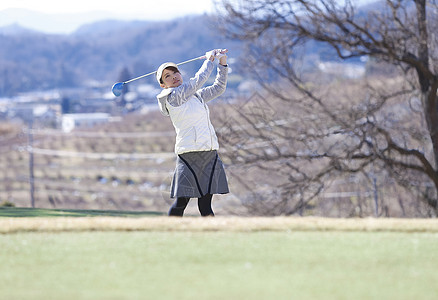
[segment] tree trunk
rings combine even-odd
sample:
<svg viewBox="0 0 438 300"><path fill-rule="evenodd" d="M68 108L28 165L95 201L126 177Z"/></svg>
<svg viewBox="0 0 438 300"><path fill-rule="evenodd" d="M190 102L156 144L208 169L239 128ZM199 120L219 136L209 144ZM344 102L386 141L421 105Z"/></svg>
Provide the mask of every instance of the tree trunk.
<svg viewBox="0 0 438 300"><path fill-rule="evenodd" d="M435 162L434 167L435 165L435 170L438 170L438 105L436 93L436 88L435 91L432 91L422 97L424 97L423 105L424 103L425 116L432 143Z"/></svg>

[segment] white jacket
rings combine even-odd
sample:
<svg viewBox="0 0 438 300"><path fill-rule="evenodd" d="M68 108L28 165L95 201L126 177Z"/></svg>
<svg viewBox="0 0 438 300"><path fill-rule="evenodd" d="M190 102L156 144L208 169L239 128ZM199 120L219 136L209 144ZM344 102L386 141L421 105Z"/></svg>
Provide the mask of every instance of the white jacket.
<svg viewBox="0 0 438 300"><path fill-rule="evenodd" d="M201 88L210 75L214 67L214 63L208 60L206 60L194 77L187 82L175 88L164 89L157 97L161 112L165 115L170 116L176 131L175 153L180 154L197 151L208 151L220 149L217 138L213 125L210 120L209 109L206 103L221 95L225 91L226 87L228 69L226 66L218 65L216 78L213 85Z"/></svg>

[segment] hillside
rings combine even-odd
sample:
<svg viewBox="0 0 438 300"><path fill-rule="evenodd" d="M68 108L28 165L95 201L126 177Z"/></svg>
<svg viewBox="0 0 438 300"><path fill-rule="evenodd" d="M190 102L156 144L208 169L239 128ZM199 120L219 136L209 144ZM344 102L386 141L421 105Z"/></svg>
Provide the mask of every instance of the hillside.
<svg viewBox="0 0 438 300"><path fill-rule="evenodd" d="M85 25L72 34L66 35L45 34L21 28L17 25L0 28L0 73L4 79L0 84L0 97L11 96L21 92L56 88L84 86L91 81L106 82L110 83L116 81L122 69L126 67L132 75L137 76L154 69L164 61L181 61L202 55L205 51L214 48L228 48L235 58L239 55L239 43L223 39L213 28L213 18L206 15L199 15L186 17L169 21L122 21L108 20ZM195 64L186 68L190 72L199 67Z"/></svg>
<svg viewBox="0 0 438 300"><path fill-rule="evenodd" d="M92 81L108 86L119 80L120 73L126 68L132 78L156 69L158 65L165 61L179 62L202 55L208 50L215 48L228 48L233 59L232 65L234 74L242 74L241 58L244 45L241 41L225 39L216 29L215 17L210 15L194 15L167 21L133 21L105 20L84 25L71 34L47 34L23 28L15 24L0 28L0 73L3 79L0 83L0 97L8 97L29 91L89 86ZM339 61L336 52L325 44L309 42L306 47L307 59L303 58L303 62L314 69L319 61ZM200 65L195 63L183 67L189 73L194 73ZM364 13L373 6L365 4L358 13ZM349 63L364 65L359 59L349 60ZM146 83L155 83L154 78L145 78Z"/></svg>

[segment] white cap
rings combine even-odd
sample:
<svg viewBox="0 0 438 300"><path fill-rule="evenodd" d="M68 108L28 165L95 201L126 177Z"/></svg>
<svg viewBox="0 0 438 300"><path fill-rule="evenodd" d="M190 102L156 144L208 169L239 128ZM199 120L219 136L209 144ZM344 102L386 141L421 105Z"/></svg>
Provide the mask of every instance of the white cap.
<svg viewBox="0 0 438 300"><path fill-rule="evenodd" d="M177 64L176 64L172 62L167 62L162 64L161 64L158 69L156 73L156 78L159 84L161 84L160 80L162 76L163 71L168 67L175 67L177 70L178 68Z"/></svg>

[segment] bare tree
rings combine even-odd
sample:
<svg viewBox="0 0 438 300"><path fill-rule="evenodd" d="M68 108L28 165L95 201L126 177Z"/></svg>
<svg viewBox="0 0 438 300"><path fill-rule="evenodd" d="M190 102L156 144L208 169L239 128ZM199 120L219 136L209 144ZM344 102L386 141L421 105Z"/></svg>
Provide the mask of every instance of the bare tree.
<svg viewBox="0 0 438 300"><path fill-rule="evenodd" d="M289 214L302 213L328 204L321 201L321 193L341 179L345 190L353 184L359 190L366 181L373 191L375 211L368 202L368 211L359 215L388 215L389 199L400 206L401 215L406 215L407 206L413 207L410 216L435 216L438 211L437 193L438 189L438 106L437 99L438 77L436 28L438 24L436 17L438 10L433 1L419 0L412 1L388 0L360 9L351 1L321 0L285 0L275 1L257 0L235 1L216 1L223 32L228 36L248 42L245 64L263 89L247 101L241 101L232 118L227 114L228 125L221 131L221 137L227 146L229 157L233 164L275 175L267 177L262 175L263 181L274 187L269 193L251 185L252 196L245 201L248 207L258 207L251 212L270 214ZM340 60L367 59L369 71L374 69L373 76L339 81L336 77L317 74L311 64L314 58L307 53L313 43L320 43L335 52ZM357 210L343 215L355 215L364 208L362 203L352 205L356 198L349 196L347 208ZM396 190L405 189L410 194L387 195L396 183ZM330 207L321 212L330 215ZM380 198L376 189L387 197Z"/></svg>

